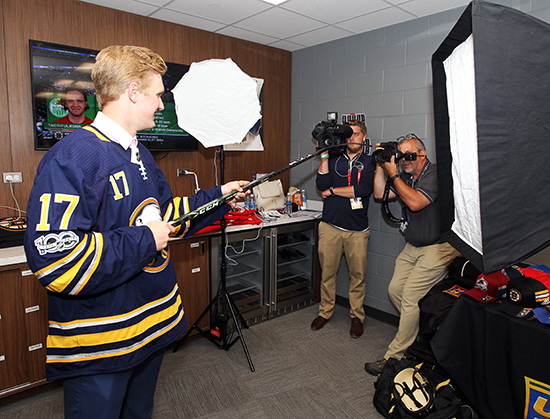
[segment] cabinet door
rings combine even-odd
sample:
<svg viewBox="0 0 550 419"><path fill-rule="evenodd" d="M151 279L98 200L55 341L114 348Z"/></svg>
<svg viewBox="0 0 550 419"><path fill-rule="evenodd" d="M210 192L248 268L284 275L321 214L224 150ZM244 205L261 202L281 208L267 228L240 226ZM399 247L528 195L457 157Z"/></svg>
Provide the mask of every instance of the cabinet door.
<svg viewBox="0 0 550 419"><path fill-rule="evenodd" d="M207 243L205 238L189 239L170 242L170 246L171 256L175 267L179 289L189 326L193 325L198 318L207 307L210 302L209 295L209 273L208 268L209 264ZM208 330L209 324L209 316L206 314L197 326L204 330Z"/></svg>
<svg viewBox="0 0 550 419"><path fill-rule="evenodd" d="M317 252L317 224L314 222L304 223L273 228L276 239L276 247L272 249L274 270L271 291L271 308L270 317L282 314L294 308L298 308L314 303L317 278L318 257Z"/></svg>
<svg viewBox="0 0 550 419"><path fill-rule="evenodd" d="M21 288L19 279L20 273L18 269L13 269L0 272L0 288L2 291L0 294L0 391L4 390L29 382L28 366L26 362L26 355L24 347L24 343L26 339L25 332L23 312L23 305L21 299Z"/></svg>
<svg viewBox="0 0 550 419"><path fill-rule="evenodd" d="M46 356L45 349L48 323L47 318L47 293L25 264L14 267L6 268L0 272L0 316L0 392L20 386L29 385L45 379L45 362Z"/></svg>
<svg viewBox="0 0 550 419"><path fill-rule="evenodd" d="M224 253L220 237L212 238L212 258L211 265L212 279L211 290L213 294L217 291L223 276L222 267L222 262L225 262L226 270L225 274L226 288L241 315L249 325L267 319L269 305L267 288L270 275L270 265L267 244L269 229L263 230L254 229L249 231L228 234L227 245Z"/></svg>
<svg viewBox="0 0 550 419"><path fill-rule="evenodd" d="M47 301L47 293L45 289L39 282L35 275L27 267L19 270L22 292L22 298L24 314L25 332L26 341L24 343L28 353L29 376L31 383L46 379L45 367L46 359L46 342L48 330Z"/></svg>

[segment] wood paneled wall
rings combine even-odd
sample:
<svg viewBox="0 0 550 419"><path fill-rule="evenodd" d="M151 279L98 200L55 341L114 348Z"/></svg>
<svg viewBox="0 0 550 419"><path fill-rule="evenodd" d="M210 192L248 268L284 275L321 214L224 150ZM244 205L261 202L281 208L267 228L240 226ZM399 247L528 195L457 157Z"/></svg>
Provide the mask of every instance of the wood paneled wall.
<svg viewBox="0 0 550 419"><path fill-rule="evenodd" d="M3 172L22 172L24 183L13 185L13 191L21 206L25 210L37 166L45 152L34 150L28 40L33 39L99 50L113 44L146 46L159 53L166 61L187 64L213 58L231 58L247 75L264 79L263 134L264 152L226 152L225 180L250 179L253 173L274 171L288 164L290 156L290 111L291 53L286 51L162 21L73 0L0 0L0 20L2 27L0 33L0 97L4 99L0 111L0 166ZM215 157L219 172L219 157L213 148L205 148L201 144L196 152L153 153L158 165L164 172L175 195L191 195L194 190L194 179L190 177L176 177L176 168L185 168L197 173L200 187L207 189L216 183ZM0 206L15 206L9 185L0 183ZM13 215L13 211L0 208L0 217ZM281 176L284 187L288 187L288 172Z"/></svg>

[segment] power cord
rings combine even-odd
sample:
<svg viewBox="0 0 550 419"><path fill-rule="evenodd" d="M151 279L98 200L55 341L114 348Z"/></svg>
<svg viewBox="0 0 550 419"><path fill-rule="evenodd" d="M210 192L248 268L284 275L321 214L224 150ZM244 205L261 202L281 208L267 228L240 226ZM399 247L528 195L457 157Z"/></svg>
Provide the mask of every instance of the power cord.
<svg viewBox="0 0 550 419"><path fill-rule="evenodd" d="M256 237L248 239L244 239L243 238L241 247L242 246L241 250L236 250L233 246L229 244L227 231L225 234L226 234L226 247L224 251L226 257L229 264L230 265L234 266L238 265L238 262L232 258L227 254L227 249L232 249L235 254L235 255L239 255L243 253L245 250L245 245L247 241L253 241L257 240L260 236L260 233L263 227L260 227L257 232L257 233Z"/></svg>
<svg viewBox="0 0 550 419"><path fill-rule="evenodd" d="M17 211L18 215L17 218L12 221L18 222L22 217L22 214L25 213L26 215L26 212L22 210L21 209L19 204L14 194L13 187L13 183L9 181L11 195L14 200L16 207L16 208L11 207L7 206L0 206L0 208L10 209L13 210Z"/></svg>
<svg viewBox="0 0 550 419"><path fill-rule="evenodd" d="M186 169L179 169L181 170L181 174L186 175L193 175L195 180L195 192L196 194L199 190L198 178L195 172L190 171Z"/></svg>
<svg viewBox="0 0 550 419"><path fill-rule="evenodd" d="M14 194L13 187L13 183L9 181L10 185L10 191L16 205L16 208L8 206L0 206L2 208L13 210L17 211L17 217L6 217L0 219L0 227L5 230L16 231L24 231L27 227L27 219L21 215L27 213L21 209L19 204Z"/></svg>

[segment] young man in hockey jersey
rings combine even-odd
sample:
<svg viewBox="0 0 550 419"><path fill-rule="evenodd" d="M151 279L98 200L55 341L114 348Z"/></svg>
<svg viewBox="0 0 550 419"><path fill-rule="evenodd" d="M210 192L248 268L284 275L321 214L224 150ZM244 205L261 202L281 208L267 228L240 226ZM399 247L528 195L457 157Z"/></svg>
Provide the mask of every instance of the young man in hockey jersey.
<svg viewBox="0 0 550 419"><path fill-rule="evenodd" d="M97 56L92 75L101 112L91 125L78 129L58 143L45 155L38 168L27 209L28 227L25 239L25 249L29 266L48 291L49 319L46 368L48 379L64 379L65 418L151 418L157 377L166 346L178 339L185 331L187 326L168 245L169 236L181 236L209 225L229 210L228 205L176 228L166 222L234 190L239 191L238 198L243 200L242 188L248 181L234 181L207 191L201 190L191 197L174 198L163 174L148 151L134 140L138 131L154 127L154 113L164 108L161 97L164 91L162 79L166 66L161 56L146 48L114 46L103 49Z"/></svg>

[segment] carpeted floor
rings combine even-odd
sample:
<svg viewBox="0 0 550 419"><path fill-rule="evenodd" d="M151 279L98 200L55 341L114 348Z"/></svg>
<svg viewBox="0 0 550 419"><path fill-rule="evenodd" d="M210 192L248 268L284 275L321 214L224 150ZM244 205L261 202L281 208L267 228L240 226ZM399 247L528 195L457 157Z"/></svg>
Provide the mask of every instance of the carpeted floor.
<svg viewBox="0 0 550 419"><path fill-rule="evenodd" d="M211 342L205 339L187 342L175 353L167 351L156 390L154 419L182 418L223 419L237 418L256 419L273 419L382 418L372 404L375 377L368 375L363 368L365 362L377 359L383 355L396 330L393 326L367 318L364 335L357 340L349 337L350 320L348 309L337 306L334 316L321 331L310 331L310 323L317 315L317 304L244 329L243 335L256 371L251 371L241 343L237 341L228 351L220 350ZM63 417L63 401L62 388L58 387L0 407L0 419L55 419Z"/></svg>

